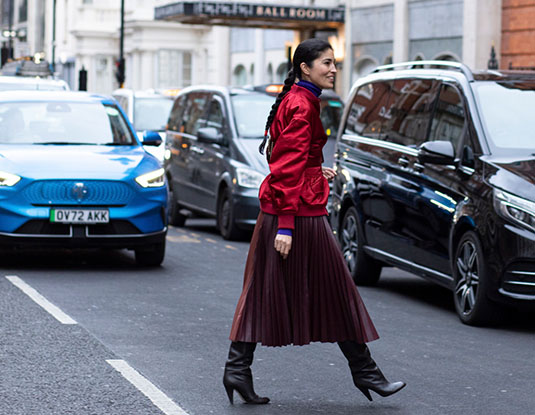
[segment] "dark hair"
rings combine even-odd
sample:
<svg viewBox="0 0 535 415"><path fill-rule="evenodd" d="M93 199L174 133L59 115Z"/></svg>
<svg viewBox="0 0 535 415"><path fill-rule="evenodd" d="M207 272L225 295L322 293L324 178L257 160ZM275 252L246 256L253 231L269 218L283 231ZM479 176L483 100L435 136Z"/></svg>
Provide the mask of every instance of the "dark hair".
<svg viewBox="0 0 535 415"><path fill-rule="evenodd" d="M316 38L311 38L300 43L296 49L293 58L292 67L288 73L286 78L284 81L284 86L282 90L278 95L275 102L272 106L271 110L266 122L264 138L259 147L259 152L263 155L268 136L268 133L279 106L283 98L290 90L296 79L301 79L302 76L300 64L305 62L307 66L312 66L312 62L319 57L322 52L328 49L332 49L332 47L327 41Z"/></svg>

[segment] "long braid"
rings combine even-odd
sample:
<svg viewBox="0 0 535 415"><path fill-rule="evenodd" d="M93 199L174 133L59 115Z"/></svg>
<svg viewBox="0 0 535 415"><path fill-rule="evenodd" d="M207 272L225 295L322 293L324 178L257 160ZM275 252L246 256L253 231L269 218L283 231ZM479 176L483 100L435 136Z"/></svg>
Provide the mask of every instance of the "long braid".
<svg viewBox="0 0 535 415"><path fill-rule="evenodd" d="M263 140L259 147L260 154L264 154L264 150L268 139L269 130L276 114L278 108L281 102L284 97L290 90L296 79L296 75L293 68L288 72L286 80L285 79L283 88L276 98L275 102L272 106L269 116L268 116L265 128L265 132ZM268 154L268 158L271 156Z"/></svg>

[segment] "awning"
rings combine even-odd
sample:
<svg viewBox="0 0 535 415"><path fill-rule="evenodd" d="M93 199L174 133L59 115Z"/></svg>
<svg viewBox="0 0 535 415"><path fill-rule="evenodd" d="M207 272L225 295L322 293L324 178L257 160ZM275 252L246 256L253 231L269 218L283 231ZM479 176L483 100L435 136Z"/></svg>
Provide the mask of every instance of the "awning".
<svg viewBox="0 0 535 415"><path fill-rule="evenodd" d="M155 8L155 19L174 21L183 23L268 28L291 29L297 30L311 28L318 30L335 29L344 24L345 10L343 6L335 8L309 7L299 6L282 6L270 4L231 2L187 1L180 1Z"/></svg>

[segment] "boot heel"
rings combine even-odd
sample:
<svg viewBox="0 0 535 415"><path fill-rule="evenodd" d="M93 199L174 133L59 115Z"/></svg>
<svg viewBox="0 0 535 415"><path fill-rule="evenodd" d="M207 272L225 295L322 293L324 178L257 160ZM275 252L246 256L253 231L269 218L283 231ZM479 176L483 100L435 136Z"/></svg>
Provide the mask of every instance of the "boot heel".
<svg viewBox="0 0 535 415"><path fill-rule="evenodd" d="M229 386L225 385L225 389L229 400L231 405L233 405L233 396L234 388L231 386Z"/></svg>
<svg viewBox="0 0 535 415"><path fill-rule="evenodd" d="M359 386L356 387L367 397L369 401L373 401L372 397L368 388Z"/></svg>

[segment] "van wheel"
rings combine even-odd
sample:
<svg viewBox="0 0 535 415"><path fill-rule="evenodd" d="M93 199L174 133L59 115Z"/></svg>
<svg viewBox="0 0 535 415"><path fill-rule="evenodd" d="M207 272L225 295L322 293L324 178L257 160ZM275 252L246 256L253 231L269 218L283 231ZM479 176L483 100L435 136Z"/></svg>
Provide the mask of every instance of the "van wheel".
<svg viewBox="0 0 535 415"><path fill-rule="evenodd" d="M153 267L160 266L164 259L165 255L165 240L162 242L156 243L151 246L142 248L135 249L135 259L138 266L147 267Z"/></svg>
<svg viewBox="0 0 535 415"><path fill-rule="evenodd" d="M183 227L187 218L187 216L180 213L180 209L173 191L170 189L169 204L169 223L174 226Z"/></svg>
<svg viewBox="0 0 535 415"><path fill-rule="evenodd" d="M492 322L495 319L497 306L488 298L487 293L488 278L487 275L487 266L485 261L481 244L476 233L472 231L468 231L462 237L456 249L453 265L454 289L454 302L456 311L461 321L468 325L480 325Z"/></svg>
<svg viewBox="0 0 535 415"><path fill-rule="evenodd" d="M364 243L364 239L362 234L357 211L354 207L350 207L345 213L343 219L340 231L340 239L342 252L354 281L358 285L373 285L377 283L380 277L382 265L366 254L363 249Z"/></svg>
<svg viewBox="0 0 535 415"><path fill-rule="evenodd" d="M244 237L245 232L237 227L234 216L234 209L231 192L228 188L224 188L218 198L217 221L217 226L221 235L227 240L238 240Z"/></svg>

